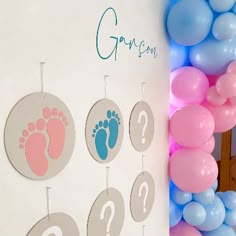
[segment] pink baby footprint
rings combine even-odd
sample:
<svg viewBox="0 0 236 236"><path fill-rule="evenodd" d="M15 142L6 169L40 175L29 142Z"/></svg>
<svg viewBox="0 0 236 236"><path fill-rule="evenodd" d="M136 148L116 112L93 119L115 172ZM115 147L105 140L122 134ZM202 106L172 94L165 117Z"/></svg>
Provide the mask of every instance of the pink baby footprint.
<svg viewBox="0 0 236 236"><path fill-rule="evenodd" d="M19 139L20 143L20 146L19 144L20 149L25 149L25 153L27 161L31 169L35 174L39 176L43 176L46 172L48 169L48 163L47 159L45 155L45 152L47 144L47 140L45 136L42 132L45 128L46 124L44 120L43 119L39 119L36 124L36 126L33 122L28 124L28 131L27 129L23 130L22 135L23 136Z"/></svg>
<svg viewBox="0 0 236 236"><path fill-rule="evenodd" d="M52 110L47 107L43 109L43 115L44 117L47 121L46 129L50 140L49 143L48 148L48 152L49 156L53 159L55 159L59 158L63 150L65 142L65 126L67 126L68 125L67 120L63 113L59 112L57 108L53 108Z"/></svg>

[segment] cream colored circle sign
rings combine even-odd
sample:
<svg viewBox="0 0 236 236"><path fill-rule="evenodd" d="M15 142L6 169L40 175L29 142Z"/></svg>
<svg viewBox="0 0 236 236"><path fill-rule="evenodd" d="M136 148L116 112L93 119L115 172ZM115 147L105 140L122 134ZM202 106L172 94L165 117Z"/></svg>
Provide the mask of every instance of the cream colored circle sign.
<svg viewBox="0 0 236 236"><path fill-rule="evenodd" d="M119 191L113 188L109 188L100 194L93 205L91 210L89 216L87 227L87 236L119 236L121 232L124 221L125 215L124 201L122 196Z"/></svg>
<svg viewBox="0 0 236 236"><path fill-rule="evenodd" d="M8 157L15 169L23 175L31 179L38 180L47 179L56 175L64 168L70 159L75 145L75 129L73 120L70 112L66 105L57 97L48 93L34 93L25 97L18 102L11 111L6 123L5 130L5 146Z"/></svg>
<svg viewBox="0 0 236 236"><path fill-rule="evenodd" d="M123 120L122 115L118 106L112 101L107 99L104 99L97 102L92 108L89 113L86 124L86 131L85 129L86 136L86 140L87 146L91 155L92 155L95 160L101 163L106 163L112 161L118 153L121 147L122 142L123 138Z"/></svg>
<svg viewBox="0 0 236 236"><path fill-rule="evenodd" d="M146 102L142 101L136 104L133 109L131 114L130 121L130 138L133 146L137 151L142 152L148 149L153 139L154 131L154 119L152 111L150 107Z"/></svg>
<svg viewBox="0 0 236 236"><path fill-rule="evenodd" d="M130 201L130 207L132 216L135 221L138 222L144 221L147 218L151 211L154 203L155 195L155 186L153 178L148 172L142 172L136 179L132 189Z"/></svg>
<svg viewBox="0 0 236 236"><path fill-rule="evenodd" d="M62 213L53 213L39 221L30 231L26 236L80 236L79 230L75 221L69 215Z"/></svg>

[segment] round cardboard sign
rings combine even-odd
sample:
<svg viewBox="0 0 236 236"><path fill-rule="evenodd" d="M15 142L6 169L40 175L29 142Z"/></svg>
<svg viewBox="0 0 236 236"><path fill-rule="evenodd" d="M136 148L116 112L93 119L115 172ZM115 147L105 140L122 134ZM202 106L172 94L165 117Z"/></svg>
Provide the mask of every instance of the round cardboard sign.
<svg viewBox="0 0 236 236"><path fill-rule="evenodd" d="M153 178L148 172L142 172L136 179L132 189L130 200L130 207L132 216L135 221L138 222L144 221L147 218L151 211L154 203L155 195L155 186Z"/></svg>
<svg viewBox="0 0 236 236"><path fill-rule="evenodd" d="M66 105L57 97L48 93L33 93L20 100L14 107L10 113L5 126L5 146L6 152L10 161L17 171L26 177L37 180L47 179L56 175L66 166L72 155L75 143L75 131L74 122L70 112Z"/></svg>
<svg viewBox="0 0 236 236"><path fill-rule="evenodd" d="M123 120L122 115L118 106L112 101L107 99L104 99L97 102L92 108L89 113L86 124L86 128L85 133L87 146L91 155L92 155L95 160L101 163L106 163L112 161L118 153L121 147L122 142L123 138L123 131L124 129L123 124Z"/></svg>
<svg viewBox="0 0 236 236"><path fill-rule="evenodd" d="M80 236L79 230L76 223L71 216L68 215L63 213L54 213L47 216L45 217L36 224L30 231L26 236Z"/></svg>
<svg viewBox="0 0 236 236"><path fill-rule="evenodd" d="M131 114L130 119L130 125L129 123L130 129L130 138L133 146L137 151L142 152L143 152L149 148L153 139L154 133L154 120L153 113L150 107L146 102L142 101L139 101L134 107Z"/></svg>
<svg viewBox="0 0 236 236"><path fill-rule="evenodd" d="M125 210L124 201L122 196L119 191L114 188L109 188L101 193L94 203L91 210L89 215L87 229L88 227L87 236L100 236L104 235L115 236L119 236L124 222L125 214Z"/></svg>

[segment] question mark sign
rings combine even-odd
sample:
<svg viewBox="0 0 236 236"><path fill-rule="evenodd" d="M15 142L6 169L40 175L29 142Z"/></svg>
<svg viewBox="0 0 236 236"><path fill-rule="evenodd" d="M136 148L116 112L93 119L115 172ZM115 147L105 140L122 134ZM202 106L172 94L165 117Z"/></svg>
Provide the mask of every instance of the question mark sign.
<svg viewBox="0 0 236 236"><path fill-rule="evenodd" d="M111 212L107 225L106 232L106 236L110 236L110 227L112 222L115 215L115 206L113 201L109 201L105 203L101 211L100 216L100 220L104 220L105 215L105 211L106 212L109 207L111 211Z"/></svg>
<svg viewBox="0 0 236 236"><path fill-rule="evenodd" d="M142 117L144 117L145 123L144 121L144 125L142 131L142 144L144 144L146 140L145 139L145 134L148 122L148 116L146 112L147 111L141 111L138 117L138 122L140 125Z"/></svg>
<svg viewBox="0 0 236 236"><path fill-rule="evenodd" d="M146 203L149 191L149 187L147 182L143 182L140 187L139 190L139 197L143 196L142 195L143 189L145 189L145 194L143 202L143 213L145 214L147 212Z"/></svg>
<svg viewBox="0 0 236 236"><path fill-rule="evenodd" d="M50 235L59 236L63 236L62 230L57 226L53 226L49 228L45 231L43 233L41 236L52 236Z"/></svg>

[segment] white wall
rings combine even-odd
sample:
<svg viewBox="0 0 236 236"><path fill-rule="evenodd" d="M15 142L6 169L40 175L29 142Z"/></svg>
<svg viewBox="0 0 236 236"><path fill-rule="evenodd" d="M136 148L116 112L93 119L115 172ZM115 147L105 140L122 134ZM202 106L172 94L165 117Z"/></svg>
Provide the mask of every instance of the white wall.
<svg viewBox="0 0 236 236"><path fill-rule="evenodd" d="M107 87L107 96L118 104L123 115L125 125L123 145L116 159L110 163L110 185L118 189L124 197L126 210L126 216L124 225L121 235L142 235L142 223L134 223L129 210L129 202L130 192L135 179L141 171L141 154L135 151L130 142L128 132L128 122L131 111L135 103L141 99L141 83L146 80L145 99L150 105L153 111L155 119L155 133L152 145L145 153L145 170L149 171L155 179L156 189L156 197L154 207L148 219L144 222L147 236L168 235L168 204L167 167L168 154L167 135L168 83L168 68L169 54L163 25L165 1L142 0L138 1L102 0L98 1L62 0L9 0L0 2L0 133L3 134L5 122L12 108L21 98L30 93L40 91L39 62L45 59L45 91L54 94L63 100L69 108L75 121L76 131L76 146L72 157L69 163L63 171L53 178L45 181L35 181L24 178L12 167L5 153L3 135L0 135L0 193L0 235L5 236L26 235L35 223L47 214L45 186L51 186L50 203L50 212L63 212L72 216L78 224L81 235L86 235L86 225L89 212L95 199L105 188L105 166L96 162L90 155L86 146L84 131L86 119L90 109L95 102L104 97L104 85L103 78L104 74L110 75ZM139 59L136 49L130 50L120 44L116 62L113 57L107 60L102 60L97 54L95 45L96 31L100 17L106 8L111 6L116 10L118 15L118 26L114 27L112 20L105 25L104 32L105 37L101 47L106 51L113 45L108 37L110 33L117 35L123 35L130 39L145 40L147 44L156 45L158 58L154 59L151 55L144 55Z"/></svg>

